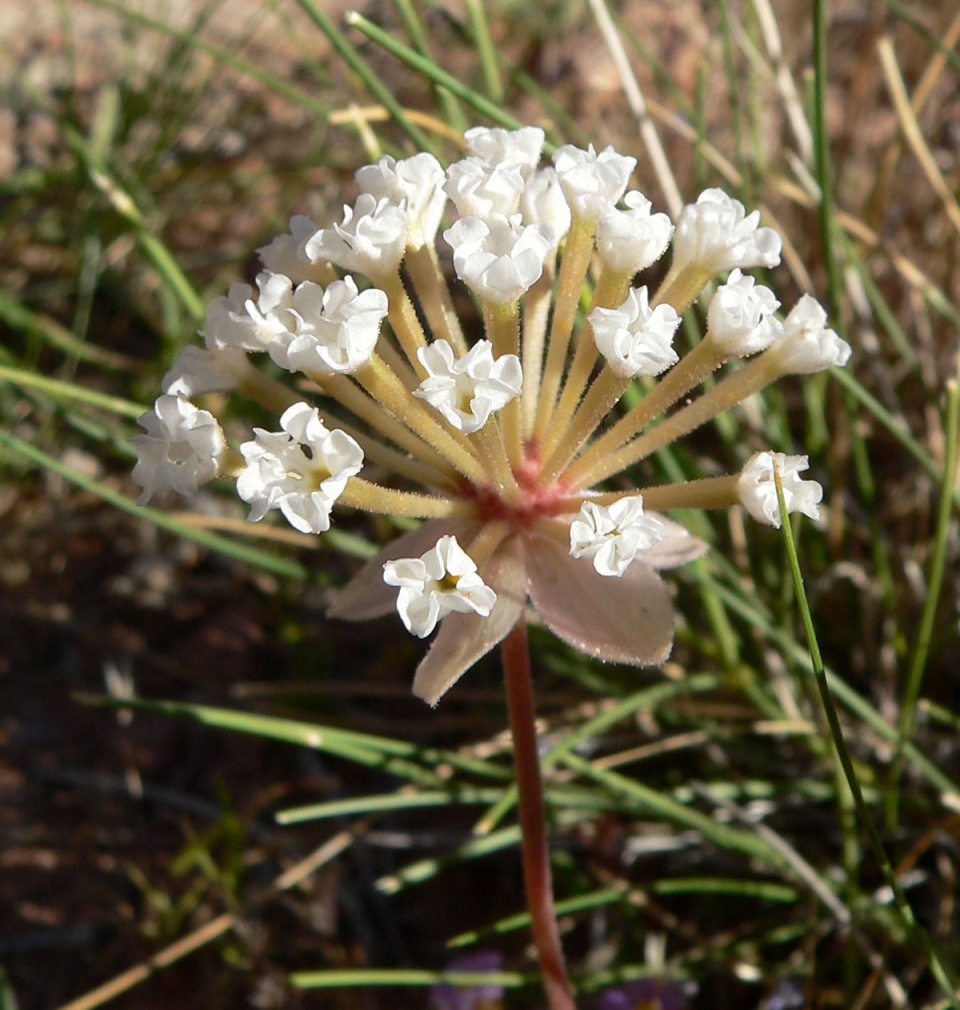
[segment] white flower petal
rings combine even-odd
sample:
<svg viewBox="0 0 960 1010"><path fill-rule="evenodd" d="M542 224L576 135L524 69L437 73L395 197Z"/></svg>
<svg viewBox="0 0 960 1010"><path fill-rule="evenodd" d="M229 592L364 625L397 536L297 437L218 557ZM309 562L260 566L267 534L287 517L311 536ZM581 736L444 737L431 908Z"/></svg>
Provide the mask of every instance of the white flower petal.
<svg viewBox="0 0 960 1010"><path fill-rule="evenodd" d="M664 213L651 214L651 203L641 193L634 191L625 195L624 200L628 210L619 210L612 204L601 210L597 226L597 248L599 256L604 266L614 270L635 274L647 268L659 259L667 249L674 229L669 217Z"/></svg>
<svg viewBox="0 0 960 1010"><path fill-rule="evenodd" d="M759 227L759 211L746 215L744 206L721 189L706 189L694 204L688 204L682 209L674 237L674 269L694 264L712 273L717 273L738 267L744 269L759 266L773 267L779 263L782 241L774 229L767 227Z"/></svg>
<svg viewBox="0 0 960 1010"><path fill-rule="evenodd" d="M798 474L809 468L808 457L804 455L790 456L769 451L755 454L742 469L736 486L741 502L753 518L762 523L780 528L781 518L774 474L774 466L779 470L785 504L788 512L800 512L815 520L820 518L819 503L822 499L823 489L817 481L803 481Z"/></svg>
<svg viewBox="0 0 960 1010"><path fill-rule="evenodd" d="M315 272L314 267L305 252L304 245L318 230L317 226L310 218L303 215L295 215L290 220L290 233L279 236L257 251L266 270L272 273L289 277L294 284L310 279Z"/></svg>
<svg viewBox="0 0 960 1010"><path fill-rule="evenodd" d="M348 478L359 472L363 463L363 454L358 444L342 430L327 430L320 419L318 411L305 403L297 403L288 408L280 419L282 432L273 433L254 428L255 439L239 446L247 465L237 478L238 495L251 506L249 521L258 521L270 510L278 508L293 527L304 533L319 533L329 529L331 508L345 487Z"/></svg>
<svg viewBox="0 0 960 1010"><path fill-rule="evenodd" d="M482 618L474 614L453 613L444 620L430 649L418 668L414 679L413 693L433 705L474 664L506 637L524 613L527 591L526 580L521 551L516 538L510 536L480 569L481 578L496 594L496 601L488 617Z"/></svg>
<svg viewBox="0 0 960 1010"><path fill-rule="evenodd" d="M648 550L665 537L666 529L659 519L644 514L642 497L638 495L620 499L606 507L591 501L585 501L570 527L570 553L572 557L591 559L598 574L609 577L622 577L637 555Z"/></svg>
<svg viewBox="0 0 960 1010"><path fill-rule="evenodd" d="M463 550L454 536L442 536L436 544L419 558L403 558L386 562L383 567L383 580L387 585L401 587L397 599L397 609L407 630L421 638L428 636L442 619L452 612L477 614L482 617L488 617L497 599L495 591L486 585L476 573L476 565Z"/></svg>
<svg viewBox="0 0 960 1010"><path fill-rule="evenodd" d="M483 218L496 214L508 217L516 213L524 186L524 178L518 163L506 161L491 164L477 157L469 157L449 166L444 190L454 203L461 217L473 216Z"/></svg>
<svg viewBox="0 0 960 1010"><path fill-rule="evenodd" d="M143 413L137 421L147 432L130 438L137 448L138 460L132 471L133 480L144 489L136 501L140 505L146 504L156 492L170 489L184 496L193 495L200 486L217 475L226 444L223 432L216 420L209 412L199 409L181 395L165 394L158 398L153 410Z"/></svg>
<svg viewBox="0 0 960 1010"><path fill-rule="evenodd" d="M554 168L546 168L536 172L528 179L520 200L520 211L524 225L540 223L548 224L553 230L553 242L555 246L566 237L570 227L572 216L556 172Z"/></svg>
<svg viewBox="0 0 960 1010"><path fill-rule="evenodd" d="M627 378L642 375L658 375L679 360L671 345L681 319L671 305L663 303L651 310L646 287L630 290L624 303L617 309L596 308L589 316L597 348L617 375Z"/></svg>
<svg viewBox="0 0 960 1010"><path fill-rule="evenodd" d="M740 269L733 269L726 283L718 288L711 301L707 314L709 338L727 354L743 356L762 351L783 333L783 328L774 314L780 303L769 288L756 284L752 277L742 275Z"/></svg>
<svg viewBox="0 0 960 1010"><path fill-rule="evenodd" d="M438 229L447 200L443 187L445 176L443 168L433 155L424 152L399 161L387 155L382 156L375 164L362 167L355 174L361 192L370 194L378 200L388 198L399 204L404 200L408 221L408 244L418 249L426 242L432 242Z"/></svg>
<svg viewBox="0 0 960 1010"><path fill-rule="evenodd" d="M470 154L492 165L504 162L516 162L524 179L529 179L539 162L545 138L544 131L537 127L525 127L511 131L501 128L474 127L466 131L464 137Z"/></svg>
<svg viewBox="0 0 960 1010"><path fill-rule="evenodd" d="M602 211L622 198L637 159L621 155L609 146L598 155L591 144L586 151L570 145L564 145L557 150L552 158L565 196L572 212L579 218L587 220L596 220Z"/></svg>
<svg viewBox="0 0 960 1010"><path fill-rule="evenodd" d="M239 381L250 368L245 352L237 347L226 347L222 349L206 350L195 345L184 347L171 369L164 375L161 386L163 392L188 398L208 392L229 391L235 389Z"/></svg>
<svg viewBox="0 0 960 1010"><path fill-rule="evenodd" d="M771 351L776 357L783 374L807 374L817 372L829 367L845 365L851 354L851 346L826 325L827 313L812 296L803 295L784 321L782 336L773 344Z"/></svg>
<svg viewBox="0 0 960 1010"><path fill-rule="evenodd" d="M390 275L397 269L407 247L408 227L407 213L404 206L389 198L380 199L369 193L361 193L353 207L345 206L342 224L318 231L304 243L304 252L311 262L326 260L348 271L360 273L374 278Z"/></svg>

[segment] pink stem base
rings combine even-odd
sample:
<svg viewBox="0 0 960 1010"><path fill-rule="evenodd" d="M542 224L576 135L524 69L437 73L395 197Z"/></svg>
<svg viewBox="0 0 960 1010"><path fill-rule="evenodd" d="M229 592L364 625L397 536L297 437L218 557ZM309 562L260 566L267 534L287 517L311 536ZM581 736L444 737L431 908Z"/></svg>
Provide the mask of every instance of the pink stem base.
<svg viewBox="0 0 960 1010"><path fill-rule="evenodd" d="M534 700L526 622L522 617L501 645L510 723L513 738L514 762L519 798L519 817L522 834L522 860L527 900L532 919L532 931L539 958L542 979L550 1010L575 1010L560 939L554 908L544 803L536 736Z"/></svg>

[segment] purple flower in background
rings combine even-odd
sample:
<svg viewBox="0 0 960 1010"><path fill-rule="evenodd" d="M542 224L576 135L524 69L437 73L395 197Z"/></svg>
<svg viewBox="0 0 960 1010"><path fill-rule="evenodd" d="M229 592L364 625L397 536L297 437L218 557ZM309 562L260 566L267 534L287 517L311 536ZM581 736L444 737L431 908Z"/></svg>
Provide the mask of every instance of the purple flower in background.
<svg viewBox="0 0 960 1010"><path fill-rule="evenodd" d="M431 987L429 994L429 1005L432 1010L499 1010L502 1006L503 987L496 984L484 984L469 986L454 986L447 983ZM501 972L503 963L502 955L494 951L482 951L475 954L456 959L447 965L447 971L470 972Z"/></svg>
<svg viewBox="0 0 960 1010"><path fill-rule="evenodd" d="M687 1004L683 986L678 983L672 983L654 979L641 979L604 991L598 1004L598 1010L684 1010Z"/></svg>

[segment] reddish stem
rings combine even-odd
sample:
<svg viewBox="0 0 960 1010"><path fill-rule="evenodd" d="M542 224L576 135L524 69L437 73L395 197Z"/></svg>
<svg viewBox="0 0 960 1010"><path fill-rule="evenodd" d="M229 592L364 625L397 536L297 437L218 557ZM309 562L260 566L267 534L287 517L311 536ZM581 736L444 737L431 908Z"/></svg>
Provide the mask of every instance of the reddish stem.
<svg viewBox="0 0 960 1010"><path fill-rule="evenodd" d="M527 901L532 920L532 931L538 954L543 983L550 1010L575 1010L563 954L554 908L544 803L536 736L535 709L526 622L522 617L501 645L510 723L513 738L514 762L519 798L518 810L522 836L522 860Z"/></svg>

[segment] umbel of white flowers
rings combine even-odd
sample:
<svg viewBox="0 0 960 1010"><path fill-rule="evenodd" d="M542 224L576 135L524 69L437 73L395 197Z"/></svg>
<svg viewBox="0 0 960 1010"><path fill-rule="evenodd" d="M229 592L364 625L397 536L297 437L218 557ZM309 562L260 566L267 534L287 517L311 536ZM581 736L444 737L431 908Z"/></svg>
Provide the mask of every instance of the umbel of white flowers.
<svg viewBox="0 0 960 1010"><path fill-rule="evenodd" d="M475 662L506 636L530 603L548 627L575 648L605 660L647 665L664 660L672 646L672 609L658 572L700 556L707 546L654 509L743 507L761 523L780 525L774 474L778 473L788 509L819 518L820 485L800 478L808 458L760 451L747 459L740 473L677 484L637 486L637 463L781 377L845 364L850 353L815 300L805 295L780 322L775 294L744 271L779 263L781 238L723 190L708 189L673 222L628 185L636 161L613 150L558 148L551 167L539 167L545 135L535 127L512 131L477 127L465 133L466 157L444 169L430 153L398 161L386 156L356 172L361 194L338 223L320 228L304 216L291 219L291 230L259 251L264 268L254 287L238 283L209 307L202 346L187 347L163 381L163 394L142 418L134 478L142 487L141 503L167 488L188 496L217 475L233 476L253 522L276 510L301 532L323 533L339 506L426 521L389 543L341 593L331 613L359 621L397 610L407 630L423 638L440 628L415 677L414 691L433 704ZM234 449L213 415L192 401L205 393L235 391L279 416L279 430L256 429ZM709 283L719 282L706 310L706 336L682 358L673 342L682 317ZM485 337L469 342L474 325L458 318L440 256L444 254L479 302ZM656 291L633 284L636 275L664 256L673 239L671 264ZM618 408L623 393L643 375L647 390L628 411ZM577 311L587 279L592 278L591 306L579 328ZM258 365L268 357L292 378L281 383ZM688 403L690 392L726 365L716 383Z"/></svg>

